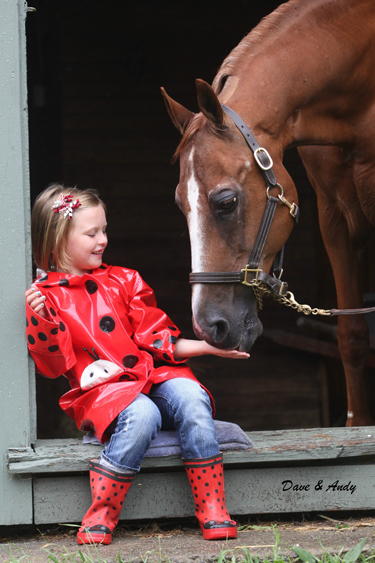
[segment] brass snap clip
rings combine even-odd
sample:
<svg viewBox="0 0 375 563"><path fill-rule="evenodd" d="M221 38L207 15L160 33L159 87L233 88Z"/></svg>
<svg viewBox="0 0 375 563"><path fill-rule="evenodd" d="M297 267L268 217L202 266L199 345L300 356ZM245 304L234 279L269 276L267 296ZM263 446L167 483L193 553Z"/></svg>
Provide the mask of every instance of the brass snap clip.
<svg viewBox="0 0 375 563"><path fill-rule="evenodd" d="M267 198L269 199L270 195L269 190L275 188L273 187L277 187L279 188L281 193L277 196L281 202L289 208L290 215L295 219L297 217L299 208L298 207L295 203L290 203L284 196L284 191L282 186L278 183L277 182L276 186L271 186L267 187Z"/></svg>

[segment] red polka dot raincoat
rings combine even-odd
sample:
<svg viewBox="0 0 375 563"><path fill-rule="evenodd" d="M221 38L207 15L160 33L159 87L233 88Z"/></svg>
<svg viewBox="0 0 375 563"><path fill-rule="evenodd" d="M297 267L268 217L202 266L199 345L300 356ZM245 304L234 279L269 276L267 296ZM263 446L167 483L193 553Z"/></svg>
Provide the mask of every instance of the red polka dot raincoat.
<svg viewBox="0 0 375 563"><path fill-rule="evenodd" d="M107 439L106 430L119 413L129 405L139 393L148 393L152 385L171 379L181 377L196 380L190 368L182 362L175 361L173 356L175 343L181 333L164 312L157 308L153 291L142 279L136 271L104 264L90 274L79 276L50 271L35 281L46 299L45 308L48 318L42 318L27 305L27 339L30 352L35 362L37 372L47 377L54 378L64 374L69 380L72 389L60 398L60 406L76 423L81 430L93 430L101 443Z"/></svg>

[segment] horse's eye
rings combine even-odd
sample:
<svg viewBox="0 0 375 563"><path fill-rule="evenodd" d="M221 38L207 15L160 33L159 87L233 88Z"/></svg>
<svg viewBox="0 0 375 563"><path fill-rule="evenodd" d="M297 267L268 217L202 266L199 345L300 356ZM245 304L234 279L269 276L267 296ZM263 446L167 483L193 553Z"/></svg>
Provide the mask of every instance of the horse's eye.
<svg viewBox="0 0 375 563"><path fill-rule="evenodd" d="M225 210L230 210L234 208L237 203L237 198L235 197L233 197L220 203L220 209Z"/></svg>

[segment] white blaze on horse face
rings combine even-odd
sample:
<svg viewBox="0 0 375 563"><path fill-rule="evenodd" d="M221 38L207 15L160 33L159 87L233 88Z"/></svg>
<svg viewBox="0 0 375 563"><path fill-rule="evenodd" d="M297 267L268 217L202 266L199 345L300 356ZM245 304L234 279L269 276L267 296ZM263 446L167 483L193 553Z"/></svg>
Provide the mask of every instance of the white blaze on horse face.
<svg viewBox="0 0 375 563"><path fill-rule="evenodd" d="M194 147L189 156L189 160L191 164L191 174L187 183L188 190L187 194L189 205L189 210L187 219L189 227L192 255L192 272L198 272L203 270L203 237L202 228L199 219L199 210L200 206L199 201L199 186L196 180L194 172L193 163Z"/></svg>
<svg viewBox="0 0 375 563"><path fill-rule="evenodd" d="M189 206L189 211L187 217L191 245L192 265L192 272L199 272L204 271L204 257L203 253L204 245L202 226L199 217L200 206L199 201L199 186L194 173L193 159L194 153L194 146L189 154L190 170L190 176L187 183L187 195ZM193 312L200 295L201 284L194 284L192 291L192 304Z"/></svg>

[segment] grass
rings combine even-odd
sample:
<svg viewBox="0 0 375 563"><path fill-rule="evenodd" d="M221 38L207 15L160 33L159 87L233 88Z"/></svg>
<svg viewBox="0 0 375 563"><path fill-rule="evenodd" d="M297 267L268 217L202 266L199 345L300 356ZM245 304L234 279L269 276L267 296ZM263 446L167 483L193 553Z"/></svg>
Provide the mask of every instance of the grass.
<svg viewBox="0 0 375 563"><path fill-rule="evenodd" d="M357 563L375 563L375 551L368 554L363 553L364 547L367 537L363 538L360 542L348 551L343 547L336 553L329 553L320 542L322 550L319 558L298 545L292 546L290 556L280 555L280 535L275 524L269 526L244 526L239 530L246 531L250 529L265 530L272 530L274 535L274 544L267 546L237 546L231 549L223 549L216 557L209 557L209 563ZM159 536L159 546L157 550L147 551L142 555L125 559L122 558L119 550L116 557L105 558L105 548L96 546L83 546L73 551L69 551L66 547L61 547L61 544L47 543L41 548L40 556L31 557L23 549L10 543L7 544L8 552L6 560L1 557L4 553L0 548L0 563L7 563L120 563L175 563L162 554L161 540ZM261 558L252 552L257 547L270 547L270 553L265 557ZM204 563L204 559L197 558L198 563ZM182 563L181 555L178 560Z"/></svg>

